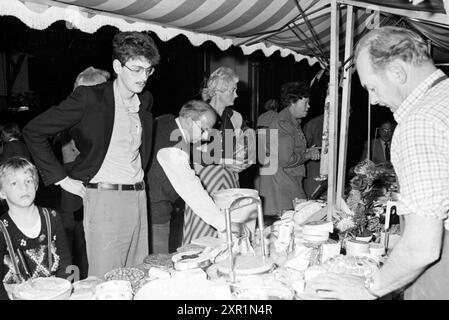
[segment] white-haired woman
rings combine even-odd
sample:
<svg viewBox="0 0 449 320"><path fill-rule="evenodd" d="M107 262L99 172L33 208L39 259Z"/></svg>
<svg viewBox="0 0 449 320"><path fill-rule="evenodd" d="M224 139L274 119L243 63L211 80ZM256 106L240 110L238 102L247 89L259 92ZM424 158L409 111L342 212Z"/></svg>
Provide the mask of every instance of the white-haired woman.
<svg viewBox="0 0 449 320"><path fill-rule="evenodd" d="M222 150L216 151L213 155L214 163L210 164L202 163L201 165L194 163L195 170L209 194L219 190L239 187L239 178L238 173L248 166L231 160L233 149L233 145L231 141L225 141L225 130L233 130L242 129L243 121L241 114L231 108L237 96L237 85L239 78L231 68L224 67L220 67L211 74L202 93L203 100L207 101L217 113L219 117L215 127L221 134L221 142ZM216 237L218 234L216 230L206 223L187 206L186 207L184 218L183 237L183 245L190 243L193 240L201 237L208 236ZM218 135L214 135L215 140ZM210 145L214 145L213 141Z"/></svg>

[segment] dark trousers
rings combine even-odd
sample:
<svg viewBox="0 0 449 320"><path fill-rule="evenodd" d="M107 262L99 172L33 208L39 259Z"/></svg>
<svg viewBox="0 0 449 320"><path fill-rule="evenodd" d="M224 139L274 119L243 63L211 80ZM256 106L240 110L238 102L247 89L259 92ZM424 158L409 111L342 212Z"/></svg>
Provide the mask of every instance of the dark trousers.
<svg viewBox="0 0 449 320"><path fill-rule="evenodd" d="M73 263L79 267L80 273L80 280L87 278L88 274L88 263L86 243L84 230L83 223L83 207L74 213L74 225L73 238L72 251Z"/></svg>
<svg viewBox="0 0 449 320"><path fill-rule="evenodd" d="M185 203L180 197L173 205L173 210L170 225L169 248L169 253L176 252L177 247L178 249L182 245L183 233L184 215Z"/></svg>
<svg viewBox="0 0 449 320"><path fill-rule="evenodd" d="M148 215L149 227L149 243L150 253L160 253L155 251L157 251L173 253L182 245L184 214L185 203L180 197L177 200L173 202L168 200L155 202L149 202L150 214ZM162 232L168 232L168 234L161 234L162 230L164 230L167 223L169 224L168 230ZM162 215L163 216L167 217L167 220L161 220ZM159 217L156 219L152 217Z"/></svg>
<svg viewBox="0 0 449 320"><path fill-rule="evenodd" d="M87 278L88 274L88 264L86 244L84 232L83 221L83 207L75 212L68 212L61 210L60 211L61 218L63 223L66 234L67 240L68 245L71 251L72 257L72 264L78 267L79 271L80 280Z"/></svg>

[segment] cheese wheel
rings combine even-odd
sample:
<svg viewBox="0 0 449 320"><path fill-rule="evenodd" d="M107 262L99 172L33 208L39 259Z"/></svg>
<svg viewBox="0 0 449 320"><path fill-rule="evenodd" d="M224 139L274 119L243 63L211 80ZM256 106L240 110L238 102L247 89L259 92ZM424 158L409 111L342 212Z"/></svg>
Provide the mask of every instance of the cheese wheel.
<svg viewBox="0 0 449 320"><path fill-rule="evenodd" d="M211 263L209 254L205 253L198 253L198 251L188 251L182 252L177 254L172 257L172 261L174 262L174 266L176 270L187 270L197 268L204 268L210 265Z"/></svg>

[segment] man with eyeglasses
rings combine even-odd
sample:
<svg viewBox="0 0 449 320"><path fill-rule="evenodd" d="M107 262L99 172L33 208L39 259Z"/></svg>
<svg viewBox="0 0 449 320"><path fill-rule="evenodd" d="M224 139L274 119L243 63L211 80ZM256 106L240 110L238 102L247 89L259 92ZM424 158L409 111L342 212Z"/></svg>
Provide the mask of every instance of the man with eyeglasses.
<svg viewBox="0 0 449 320"><path fill-rule="evenodd" d="M208 131L211 130L217 120L217 114L208 103L198 100L192 100L185 103L182 107L177 118L175 116L166 114L157 118L154 143L154 151L148 176L152 223L152 247L153 253L169 253L169 238L176 235L170 234L170 224L172 209L178 198L182 198L189 207L205 222L217 230L220 236L225 237L225 223L224 216L216 205L194 170L191 166L191 161L200 161L201 152L191 155L190 143L196 145L207 138ZM236 210L244 215L255 210L255 206L247 206ZM239 225L232 226L238 231Z"/></svg>
<svg viewBox="0 0 449 320"><path fill-rule="evenodd" d="M102 276L113 268L133 266L141 263L148 252L148 237L147 210L144 177L144 170L150 158L152 135L152 119L151 108L154 100L149 92L143 91L149 77L154 71L154 67L160 59L158 50L153 40L146 34L138 32L123 32L117 34L113 40L112 64L117 79L99 85L77 87L69 97L60 104L51 108L31 121L24 129L24 138L46 185L53 184L60 185L62 189L61 209L74 212L84 204L84 224L89 267L89 276ZM67 129L80 153L70 166L63 167L58 162L48 143L49 138Z"/></svg>
<svg viewBox="0 0 449 320"><path fill-rule="evenodd" d="M395 122L391 120L386 121L382 122L378 129L376 127L376 137L371 140L371 148L370 157L372 161L376 164L387 162L391 162L391 152L390 154L391 146L391 142L394 130L396 126ZM364 149L362 154L361 161L367 159L368 144L369 143L365 142Z"/></svg>

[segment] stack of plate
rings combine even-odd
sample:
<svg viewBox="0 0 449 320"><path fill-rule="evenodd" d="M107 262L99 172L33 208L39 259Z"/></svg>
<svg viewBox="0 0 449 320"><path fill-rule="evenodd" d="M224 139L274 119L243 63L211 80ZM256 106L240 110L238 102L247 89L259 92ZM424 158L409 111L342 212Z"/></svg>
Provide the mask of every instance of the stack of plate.
<svg viewBox="0 0 449 320"><path fill-rule="evenodd" d="M346 241L346 253L347 255L356 256L361 256L369 254L369 250L370 244L366 242L353 239Z"/></svg>
<svg viewBox="0 0 449 320"><path fill-rule="evenodd" d="M375 256L379 256L379 257L385 254L385 247L383 244L377 243L370 243L369 248L370 254Z"/></svg>
<svg viewBox="0 0 449 320"><path fill-rule="evenodd" d="M326 242L329 238L329 233L332 232L332 223L330 222L310 222L312 223L305 224L302 231L303 237L304 240L308 242Z"/></svg>

